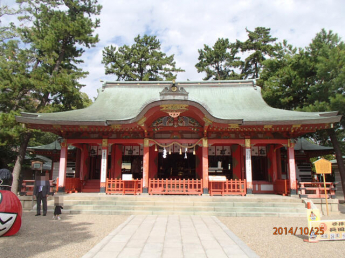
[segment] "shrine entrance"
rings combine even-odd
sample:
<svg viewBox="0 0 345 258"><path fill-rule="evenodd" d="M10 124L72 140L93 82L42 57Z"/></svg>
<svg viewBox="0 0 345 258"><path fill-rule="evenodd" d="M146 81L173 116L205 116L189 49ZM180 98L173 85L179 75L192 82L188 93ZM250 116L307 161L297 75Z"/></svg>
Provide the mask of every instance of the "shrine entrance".
<svg viewBox="0 0 345 258"><path fill-rule="evenodd" d="M258 156L253 156L252 159L252 172L253 180L262 181L267 181L272 180L269 178L268 167L268 162L266 157Z"/></svg>
<svg viewBox="0 0 345 258"><path fill-rule="evenodd" d="M99 180L100 178L101 159L101 156L99 155L91 155L89 159L89 178L87 179L95 180Z"/></svg>
<svg viewBox="0 0 345 258"><path fill-rule="evenodd" d="M177 153L173 153L163 158L163 154L158 156L158 175L157 175L159 179L196 179L196 158L194 154L188 153L179 154Z"/></svg>

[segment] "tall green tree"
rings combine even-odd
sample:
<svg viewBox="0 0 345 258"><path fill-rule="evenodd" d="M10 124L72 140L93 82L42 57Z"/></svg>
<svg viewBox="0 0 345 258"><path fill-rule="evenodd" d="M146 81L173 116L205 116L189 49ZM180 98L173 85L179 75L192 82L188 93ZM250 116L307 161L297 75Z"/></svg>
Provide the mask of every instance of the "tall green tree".
<svg viewBox="0 0 345 258"><path fill-rule="evenodd" d="M198 49L199 55L198 59L199 61L195 66L199 72L206 72L206 77L202 79L207 80L211 79L216 80L222 80L241 79L241 74L239 74L235 71L243 64L239 57L235 56L240 52L235 44L230 43L228 39L220 38L216 41L213 47L209 47L209 46L205 44L203 49Z"/></svg>
<svg viewBox="0 0 345 258"><path fill-rule="evenodd" d="M165 53L161 52L161 45L156 36L151 36L145 35L141 38L139 34L134 40L135 43L132 46L124 45L118 48L114 46L105 47L103 51L103 56L102 63L105 64L105 74L114 74L117 76L117 80L132 81L154 81L171 80L176 78L178 72L185 72L180 68L176 68L176 63L174 60L174 55L168 56Z"/></svg>
<svg viewBox="0 0 345 258"><path fill-rule="evenodd" d="M20 146L13 172L14 177L12 191L16 192L18 188L18 180L28 143L34 132L19 126L13 126L14 116L21 112L35 112L59 111L83 107L83 98L80 92L82 85L77 81L88 74L76 66L82 62L81 58L85 47L89 48L94 46L99 40L94 31L99 25L99 19L92 19L93 15L98 15L101 9L96 0L51 0L47 1L27 0L17 0L24 14L18 18L28 26L22 26L16 30L20 37L17 41L13 40L3 42L0 47L2 51L7 54L0 57L0 82L1 88L0 101L1 121L4 126L0 135L1 144L6 144L5 139L12 135L20 140Z"/></svg>
<svg viewBox="0 0 345 258"><path fill-rule="evenodd" d="M274 58L264 61L264 68L260 76L263 82L263 96L269 105L279 108L293 110L314 111L318 112L338 110L341 115L345 114L345 107L344 103L345 87L343 83L345 78L345 44L338 36L331 31L328 32L323 29L319 32L308 46L304 49L298 50L285 42L279 45L279 50ZM343 117L341 121L342 128L345 128L345 118Z"/></svg>
<svg viewBox="0 0 345 258"><path fill-rule="evenodd" d="M282 109L292 110L301 109L307 102L309 87L307 76L309 70L306 66L306 61L304 57L304 50L300 49L298 50L284 40L282 43L276 44L276 52L274 58L267 59L263 62L264 68L260 74L260 83L264 85L263 96L266 102L271 106Z"/></svg>
<svg viewBox="0 0 345 258"><path fill-rule="evenodd" d="M345 190L345 174L344 165L341 157L345 150L345 146L344 142L345 136L344 132L345 122L345 88L344 84L345 70L345 43L334 33L323 29L313 38L311 43L304 49L299 49L299 51L285 51L281 48L281 55L269 60L264 61L264 69L261 75L263 82L263 96L269 105L276 107L295 110L322 112L337 110L342 117L340 124L330 129L313 134L313 138L323 145L333 145L338 161L339 169L341 173L343 187Z"/></svg>
<svg viewBox="0 0 345 258"><path fill-rule="evenodd" d="M277 40L270 35L270 28L261 27L257 27L254 31L251 31L246 28L246 31L248 35L248 39L243 42L237 40L237 45L243 53L247 53L249 55L245 59L244 64L242 68L242 74L244 74L246 78L254 79L259 78L259 74L261 70L262 66L262 62L268 57L274 56L275 50L275 46L271 44Z"/></svg>

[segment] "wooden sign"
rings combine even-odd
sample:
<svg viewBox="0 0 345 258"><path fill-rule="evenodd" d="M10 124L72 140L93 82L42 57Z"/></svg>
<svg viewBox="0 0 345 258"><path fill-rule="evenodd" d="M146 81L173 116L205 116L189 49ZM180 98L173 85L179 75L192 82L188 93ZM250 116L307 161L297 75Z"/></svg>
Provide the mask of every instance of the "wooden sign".
<svg viewBox="0 0 345 258"><path fill-rule="evenodd" d="M313 231L310 230L309 235L310 242L313 242L329 240L345 240L345 220L321 220L319 221L314 221L310 222L310 229L313 229Z"/></svg>
<svg viewBox="0 0 345 258"><path fill-rule="evenodd" d="M224 176L209 176L209 181L221 182L225 182L226 181L226 177Z"/></svg>
<svg viewBox="0 0 345 258"><path fill-rule="evenodd" d="M331 166L331 162L325 159L322 158L314 162L317 174L331 174L332 171Z"/></svg>
<svg viewBox="0 0 345 258"><path fill-rule="evenodd" d="M43 168L43 162L37 161L32 161L31 165L31 169L34 170L42 170Z"/></svg>
<svg viewBox="0 0 345 258"><path fill-rule="evenodd" d="M331 162L322 158L314 162L317 174L323 174L324 187L325 199L326 203L327 215L329 214L328 206L327 193L326 187L325 174L331 174Z"/></svg>

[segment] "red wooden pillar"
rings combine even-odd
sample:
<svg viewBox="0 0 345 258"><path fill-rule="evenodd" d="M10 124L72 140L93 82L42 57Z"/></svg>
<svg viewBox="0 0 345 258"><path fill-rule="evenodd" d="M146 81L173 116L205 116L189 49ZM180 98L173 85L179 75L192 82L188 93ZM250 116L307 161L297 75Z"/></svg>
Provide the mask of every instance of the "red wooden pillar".
<svg viewBox="0 0 345 258"><path fill-rule="evenodd" d="M111 162L111 178L116 179L121 179L122 173L122 155L123 147L122 145L114 144L112 145Z"/></svg>
<svg viewBox="0 0 345 258"><path fill-rule="evenodd" d="M281 152L280 148L276 150L276 154L277 166L277 179L282 179L282 171L281 162L282 164L281 156Z"/></svg>
<svg viewBox="0 0 345 258"><path fill-rule="evenodd" d="M100 181L100 193L105 193L106 191L106 184L107 170L107 166L108 160L107 162L108 156L108 141L107 139L103 139L102 142L101 166Z"/></svg>
<svg viewBox="0 0 345 258"><path fill-rule="evenodd" d="M144 140L143 161L143 193L148 193L149 173L149 159L150 155L149 146L149 139L145 138Z"/></svg>
<svg viewBox="0 0 345 258"><path fill-rule="evenodd" d="M201 173L203 173L202 169L203 171L202 164L202 146L201 148L198 144L195 148L196 156L195 155L196 159L196 179L202 179L203 174Z"/></svg>
<svg viewBox="0 0 345 258"><path fill-rule="evenodd" d="M60 159L59 170L59 175L58 188L58 192L65 192L66 173L67 161L67 157L68 153L66 140L63 140L61 143Z"/></svg>
<svg viewBox="0 0 345 258"><path fill-rule="evenodd" d="M150 149L149 160L149 178L157 178L158 166L158 151L159 150L155 151L155 146L152 146L148 149Z"/></svg>
<svg viewBox="0 0 345 258"><path fill-rule="evenodd" d="M203 139L202 156L202 164L203 172L202 170L203 175L202 180L203 178L203 194L208 194L208 179L209 173L208 169L209 165L208 160L208 141L206 137L204 138Z"/></svg>
<svg viewBox="0 0 345 258"><path fill-rule="evenodd" d="M246 171L247 189L247 194L252 194L253 192L252 174L252 169L251 152L251 148L250 139L245 139L245 153L246 167Z"/></svg>
<svg viewBox="0 0 345 258"><path fill-rule="evenodd" d="M295 195L297 194L296 183L296 168L295 163L294 146L295 144L289 140L288 143L288 164L289 170L290 188L290 193L291 195Z"/></svg>
<svg viewBox="0 0 345 258"><path fill-rule="evenodd" d="M273 149L272 154L272 166L273 178L273 182L274 184L277 179L277 156L276 152L277 150L275 149L275 145L272 145L271 148Z"/></svg>
<svg viewBox="0 0 345 258"><path fill-rule="evenodd" d="M236 144L235 144L231 146L232 154L232 163L233 179L244 179L242 178L241 169L241 165L242 167L241 161L242 149L240 145Z"/></svg>
<svg viewBox="0 0 345 258"><path fill-rule="evenodd" d="M80 173L81 157L81 149L77 148L76 151L76 159L75 174L75 178L80 178Z"/></svg>
<svg viewBox="0 0 345 258"><path fill-rule="evenodd" d="M86 144L83 144L81 149L81 153L80 170L80 179L82 180L86 180L88 177L88 172L87 161L89 156L88 149Z"/></svg>
<svg viewBox="0 0 345 258"><path fill-rule="evenodd" d="M275 153L274 150L274 145L267 145L266 147L267 151L268 167L268 181L270 182L274 182L275 180L273 179L274 175L274 165L273 167Z"/></svg>
<svg viewBox="0 0 345 258"><path fill-rule="evenodd" d="M110 160L111 164L110 171L110 176L109 174L110 179L115 179L115 169L116 163L115 156L116 148L116 144L112 144L111 147L111 155Z"/></svg>
<svg viewBox="0 0 345 258"><path fill-rule="evenodd" d="M246 179L245 163L245 159L246 149L241 147L240 163L241 165L241 179Z"/></svg>

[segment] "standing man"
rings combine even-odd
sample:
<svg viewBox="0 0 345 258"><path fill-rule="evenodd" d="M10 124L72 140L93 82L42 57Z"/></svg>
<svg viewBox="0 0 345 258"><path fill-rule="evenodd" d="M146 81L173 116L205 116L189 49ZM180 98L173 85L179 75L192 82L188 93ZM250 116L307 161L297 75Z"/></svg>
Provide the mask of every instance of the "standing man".
<svg viewBox="0 0 345 258"><path fill-rule="evenodd" d="M36 176L34 190L33 194L36 196L37 204L37 212L35 216L40 216L41 214L41 201L43 204L43 216L46 216L47 212L47 196L49 193L50 187L49 178L49 177L46 173L46 176L42 176L38 173Z"/></svg>

